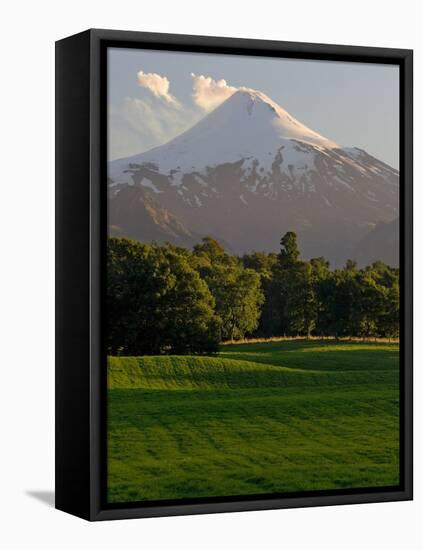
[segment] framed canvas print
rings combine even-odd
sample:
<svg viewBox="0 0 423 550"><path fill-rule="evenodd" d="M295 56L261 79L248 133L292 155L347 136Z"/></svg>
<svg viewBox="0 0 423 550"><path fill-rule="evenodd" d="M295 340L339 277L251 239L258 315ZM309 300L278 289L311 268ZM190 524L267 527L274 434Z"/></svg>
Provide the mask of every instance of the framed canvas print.
<svg viewBox="0 0 423 550"><path fill-rule="evenodd" d="M92 30L56 42L56 507L89 520L95 520L405 500L412 499L412 51L404 50Z"/></svg>

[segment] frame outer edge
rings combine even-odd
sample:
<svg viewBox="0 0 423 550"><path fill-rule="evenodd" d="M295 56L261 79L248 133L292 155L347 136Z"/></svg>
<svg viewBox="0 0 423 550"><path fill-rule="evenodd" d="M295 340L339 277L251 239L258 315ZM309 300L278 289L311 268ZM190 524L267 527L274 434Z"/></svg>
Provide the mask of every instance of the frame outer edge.
<svg viewBox="0 0 423 550"><path fill-rule="evenodd" d="M89 176L89 302L90 306L89 319L89 429L90 433L89 450L89 515L84 518L92 521L117 519L260 510L407 500L412 499L412 275L412 67L412 51L403 49L365 48L358 46L342 46L242 39L208 37L91 29L89 33L90 39L90 69L89 73L90 93L89 131L90 145ZM101 454L102 450L100 424L105 410L101 406L102 355L100 330L101 306L100 281L101 251L101 185L104 175L101 168L102 146L104 127L100 127L101 119L101 44L108 41L123 41L135 43L169 45L181 50L186 46L192 48L213 48L220 54L224 48L236 48L239 55L265 55L269 48L274 48L274 56L282 56L287 53L298 51L302 57L309 57L310 53L314 53L314 58L335 59L358 57L358 61L373 62L394 62L403 66L405 95L403 99L404 129L402 137L404 141L404 177L406 182L405 205L407 216L405 221L406 269L405 315L404 322L406 326L405 383L406 406L405 411L405 487L397 491L328 495L323 496L285 497L268 499L227 501L192 504L176 504L157 506L109 508L103 509L101 502Z"/></svg>
<svg viewBox="0 0 423 550"><path fill-rule="evenodd" d="M56 42L56 96L55 100L56 122L55 216L56 230L56 297L55 406L56 413L55 434L55 463L56 508L85 519L89 517L89 408L90 398L88 353L89 341L88 310L89 306L88 271L89 267L88 228L89 220L88 187L89 168L88 153L89 128L87 124L89 113L89 92L88 88L89 68L88 32Z"/></svg>

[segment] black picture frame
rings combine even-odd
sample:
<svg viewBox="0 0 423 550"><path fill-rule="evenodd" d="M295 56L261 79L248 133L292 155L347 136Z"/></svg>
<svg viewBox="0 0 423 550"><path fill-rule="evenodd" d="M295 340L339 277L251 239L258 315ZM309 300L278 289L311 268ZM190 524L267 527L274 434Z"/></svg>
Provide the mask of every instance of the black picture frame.
<svg viewBox="0 0 423 550"><path fill-rule="evenodd" d="M413 54L411 50L270 41L91 29L56 42L56 405L56 508L88 520L101 520L331 505L412 500L413 457L412 348L412 264ZM105 401L106 380L104 334L104 284L107 211L106 182L106 49L118 47L240 55L395 64L400 68L400 229L401 301L400 355L401 360L400 405L401 441L401 481L398 487L378 489L323 491L276 496L197 499L193 501L107 505L104 498L106 474Z"/></svg>

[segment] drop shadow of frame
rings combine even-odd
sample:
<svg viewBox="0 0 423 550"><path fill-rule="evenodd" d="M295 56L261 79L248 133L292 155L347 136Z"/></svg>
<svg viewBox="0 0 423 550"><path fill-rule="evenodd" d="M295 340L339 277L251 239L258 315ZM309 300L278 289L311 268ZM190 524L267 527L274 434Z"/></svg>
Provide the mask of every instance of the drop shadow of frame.
<svg viewBox="0 0 423 550"><path fill-rule="evenodd" d="M55 492L52 490L25 490L26 495L31 497L37 500L45 505L49 507L55 507Z"/></svg>

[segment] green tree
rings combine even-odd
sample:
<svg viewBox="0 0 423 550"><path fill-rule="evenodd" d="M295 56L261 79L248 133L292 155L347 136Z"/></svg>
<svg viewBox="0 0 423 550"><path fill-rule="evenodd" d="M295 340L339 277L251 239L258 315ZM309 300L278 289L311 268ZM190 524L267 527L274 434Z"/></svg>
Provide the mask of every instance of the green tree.
<svg viewBox="0 0 423 550"><path fill-rule="evenodd" d="M317 305L313 279L312 267L310 263L298 261L281 269L279 281L282 300L282 313L281 318L283 326L282 329L285 334L292 335L305 335L310 336L315 326L317 315Z"/></svg>
<svg viewBox="0 0 423 550"><path fill-rule="evenodd" d="M108 325L108 345L110 353L135 355L169 353L203 353L216 351L220 340L220 321L214 312L214 300L207 286L196 271L191 267L186 256L179 254L175 248L141 244L127 239L110 239L108 251L107 291Z"/></svg>
<svg viewBox="0 0 423 550"><path fill-rule="evenodd" d="M225 256L225 251L222 245L216 240L210 237L205 237L200 244L195 245L193 251L195 256L200 257L205 257L211 262L221 261Z"/></svg>
<svg viewBox="0 0 423 550"><path fill-rule="evenodd" d="M237 266L216 265L210 272L206 279L208 285L216 301L216 312L222 320L222 338L231 340L242 338L251 333L257 328L260 315L260 307L263 301L263 294L261 288L259 275L252 270Z"/></svg>
<svg viewBox="0 0 423 550"><path fill-rule="evenodd" d="M340 336L359 335L362 315L362 308L361 291L357 275L357 269L347 266L342 270L338 270L333 274L336 285L334 289L333 304L334 309L333 314L334 322L333 331L335 336Z"/></svg>
<svg viewBox="0 0 423 550"><path fill-rule="evenodd" d="M400 294L399 283L398 280L392 283L392 286L386 289L385 300L385 305L383 313L380 316L378 320L378 326L380 335L385 337L392 338L399 337L400 319Z"/></svg>
<svg viewBox="0 0 423 550"><path fill-rule="evenodd" d="M400 303L399 270L390 267L380 261L374 263L363 270L364 275L370 280L374 295L373 299L367 307L373 314L375 325L374 333L381 336L388 337L399 337Z"/></svg>
<svg viewBox="0 0 423 550"><path fill-rule="evenodd" d="M250 254L245 254L242 258L242 263L245 268L251 269L257 272L261 276L262 280L267 280L272 277L273 269L277 262L278 262L278 258L277 254L271 253L258 252L254 252Z"/></svg>
<svg viewBox="0 0 423 550"><path fill-rule="evenodd" d="M279 296L281 332L288 335L304 334L310 336L315 326L317 315L317 305L315 289L315 270L310 262L299 260L300 253L297 242L297 235L293 232L288 232L281 238L281 250L279 256L279 264L275 274L276 283L279 288Z"/></svg>
<svg viewBox="0 0 423 550"><path fill-rule="evenodd" d="M226 254L222 246L215 240L206 237L201 244L194 247L192 262L208 286L215 300L215 310L222 322L222 339L238 339L252 333L258 327L261 311L261 306L264 300L260 275L251 269L246 269L238 258Z"/></svg>
<svg viewBox="0 0 423 550"><path fill-rule="evenodd" d="M386 288L379 284L374 277L372 272L366 271L361 271L357 276L357 280L360 290L360 324L357 332L361 336L378 336L380 332L379 322L385 311L386 303Z"/></svg>
<svg viewBox="0 0 423 550"><path fill-rule="evenodd" d="M263 293L263 303L261 309L261 314L258 326L254 333L255 336L262 337L267 337L276 336L281 334L280 309L280 295L276 272L279 264L278 255L274 253L270 253L252 252L254 253L244 255L242 259L244 267L254 270L261 277L261 285Z"/></svg>
<svg viewBox="0 0 423 550"><path fill-rule="evenodd" d="M281 247L280 254L280 263L282 267L286 267L294 265L299 261L300 253L297 242L297 236L295 232L290 231L285 234L281 239L280 243Z"/></svg>

